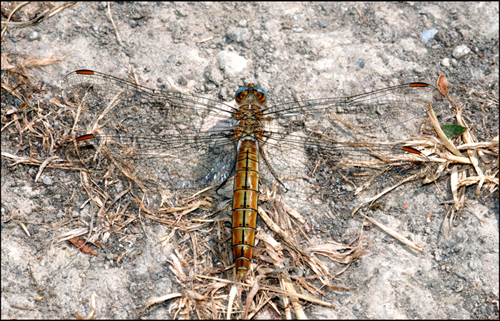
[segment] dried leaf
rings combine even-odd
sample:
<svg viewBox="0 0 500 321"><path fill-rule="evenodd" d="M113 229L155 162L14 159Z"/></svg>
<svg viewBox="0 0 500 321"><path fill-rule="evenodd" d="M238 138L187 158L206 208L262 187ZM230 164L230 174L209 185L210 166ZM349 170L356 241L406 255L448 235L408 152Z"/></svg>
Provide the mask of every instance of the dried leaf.
<svg viewBox="0 0 500 321"><path fill-rule="evenodd" d="M449 83L443 74L442 74L438 77L437 84L438 89L444 96L448 97L447 90Z"/></svg>
<svg viewBox="0 0 500 321"><path fill-rule="evenodd" d="M93 255L98 256L95 252L92 251L89 246L85 244L85 241L79 238L72 238L67 241L69 241L83 252L85 253L89 253Z"/></svg>

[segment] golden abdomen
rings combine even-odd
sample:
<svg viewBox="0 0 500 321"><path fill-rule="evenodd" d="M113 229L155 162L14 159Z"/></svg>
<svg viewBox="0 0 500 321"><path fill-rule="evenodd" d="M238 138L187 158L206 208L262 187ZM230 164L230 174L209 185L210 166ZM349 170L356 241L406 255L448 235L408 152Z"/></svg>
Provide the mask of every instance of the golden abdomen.
<svg viewBox="0 0 500 321"><path fill-rule="evenodd" d="M255 238L255 231L257 214L258 198L258 182L259 178L258 167L258 151L256 143L251 141L243 141L239 147L237 161L236 174L234 182L233 205L233 221L232 232L233 256L237 272L237 279L244 282L251 263Z"/></svg>

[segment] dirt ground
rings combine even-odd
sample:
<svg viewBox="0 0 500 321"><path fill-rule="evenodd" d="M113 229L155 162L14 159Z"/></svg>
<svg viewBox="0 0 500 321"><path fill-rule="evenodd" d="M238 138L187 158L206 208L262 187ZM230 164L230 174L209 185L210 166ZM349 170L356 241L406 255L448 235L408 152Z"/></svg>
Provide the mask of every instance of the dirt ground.
<svg viewBox="0 0 500 321"><path fill-rule="evenodd" d="M411 81L424 81L434 84L441 73L450 81L450 95L465 105L464 114L471 119L478 139L486 141L498 136L499 12L498 2L450 3L135 3L111 3L109 7L113 22L109 19L107 2L84 2L64 9L34 25L9 28L2 36L2 84L7 64L50 57L65 59L37 68L27 68L31 81L40 90L32 95L32 103L44 106L43 114L57 113L57 105L49 103L55 98L61 99L61 78L74 69L92 69L123 78L134 73L142 84L155 88L160 86L208 95L230 101L239 85L254 82L267 89L270 96L283 97L298 93L301 97L318 98L354 94ZM114 233L101 248L92 247L99 257L79 252L67 242L51 242L71 227L88 227L91 223L91 207L77 171L47 168L35 183L39 167L26 165L9 166L12 161L2 156L1 259L1 318L70 318L76 313L85 317L91 310L91 295L95 294L95 313L99 319L135 318L154 319L180 317L198 318L196 314L176 315L178 301L172 299L145 309L146 301L151 298L192 289L191 285L179 283L169 267L174 245L161 246L159 239L172 232L170 228L144 217L121 232L138 236L126 237ZM373 217L413 241L424 249L423 253L413 251L375 227L364 230L368 252L347 268L336 285L354 288L347 292L326 290L321 299L335 304L335 309L304 303L306 316L310 318L499 319L499 217L498 190L475 195L477 184L466 187L466 207L455 216L451 237L442 233L451 196L449 173L432 185L414 181L393 191L381 199L381 210L371 213ZM347 212L319 221L315 216L305 217L312 229L311 238L314 242L329 240L344 242L359 234L363 221ZM20 105L2 85L2 151L21 156L40 146L13 139L9 131L13 115L10 111ZM52 8L48 3L30 4L17 11L11 20L16 22L29 20ZM221 52L237 57L238 64L221 68ZM2 2L2 22L18 4ZM422 32L436 28L437 34L425 43L421 38ZM263 309L260 318L275 317L271 309ZM55 130L61 129L61 124L49 124ZM352 208L358 201L343 206ZM42 160L51 155L38 155ZM183 240L184 247L192 240Z"/></svg>

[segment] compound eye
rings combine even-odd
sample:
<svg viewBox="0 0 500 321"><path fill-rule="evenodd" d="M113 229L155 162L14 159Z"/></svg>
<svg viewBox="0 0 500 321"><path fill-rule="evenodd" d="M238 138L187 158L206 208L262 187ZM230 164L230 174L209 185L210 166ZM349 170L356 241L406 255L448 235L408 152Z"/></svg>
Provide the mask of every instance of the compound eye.
<svg viewBox="0 0 500 321"><path fill-rule="evenodd" d="M250 88L247 86L243 86L245 87L240 87L236 92L235 96L235 100L237 100L239 95L244 92L248 90Z"/></svg>
<svg viewBox="0 0 500 321"><path fill-rule="evenodd" d="M264 88L260 87L253 87L254 90L258 92L264 96L264 100L267 100L267 93Z"/></svg>

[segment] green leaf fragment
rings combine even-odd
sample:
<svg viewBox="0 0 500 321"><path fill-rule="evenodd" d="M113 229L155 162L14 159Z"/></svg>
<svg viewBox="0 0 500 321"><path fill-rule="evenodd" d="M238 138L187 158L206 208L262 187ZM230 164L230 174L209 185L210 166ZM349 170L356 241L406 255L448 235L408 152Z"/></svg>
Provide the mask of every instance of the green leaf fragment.
<svg viewBox="0 0 500 321"><path fill-rule="evenodd" d="M441 128L447 138L452 138L461 135L464 131L465 133L466 128L460 125L456 124L451 124L449 125L442 125Z"/></svg>

